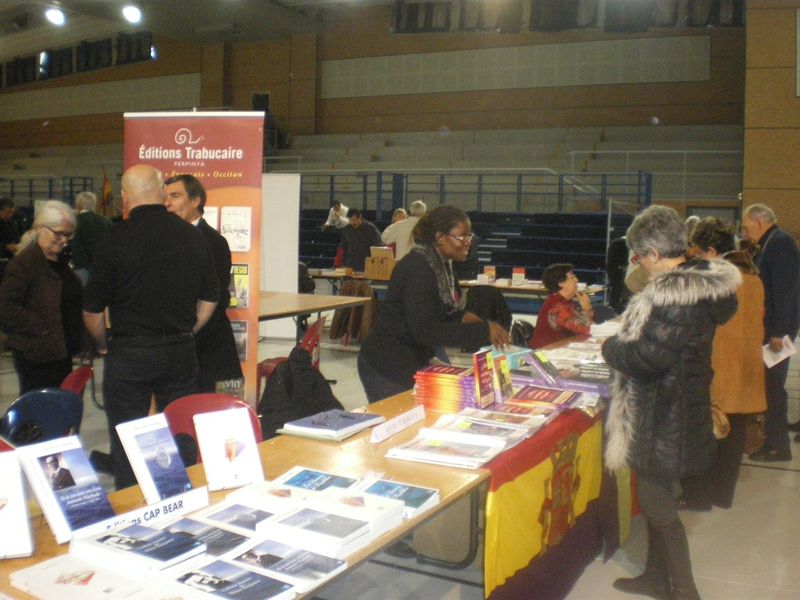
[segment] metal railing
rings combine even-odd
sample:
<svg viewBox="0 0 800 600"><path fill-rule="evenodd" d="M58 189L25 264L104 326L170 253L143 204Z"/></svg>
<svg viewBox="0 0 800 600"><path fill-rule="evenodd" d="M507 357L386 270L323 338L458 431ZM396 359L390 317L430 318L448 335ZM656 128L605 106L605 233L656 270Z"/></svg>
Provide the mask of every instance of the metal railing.
<svg viewBox="0 0 800 600"><path fill-rule="evenodd" d="M49 175L22 178L12 178L0 177L0 196L13 198L17 204L25 203L32 204L34 200L58 199L72 204L76 195L83 191L94 191L94 179L90 177L72 177L68 176L60 177Z"/></svg>
<svg viewBox="0 0 800 600"><path fill-rule="evenodd" d="M624 157L624 168L620 165L614 167L634 176L643 169L652 174L655 193L659 198L687 198L700 197L710 199L716 198L723 199L733 198L742 188L742 160L736 161L736 171L699 170L693 171L691 167L698 159L718 157L722 159L744 156L741 150L604 150L590 151L569 151L571 171L582 171L581 176L588 175L577 163L584 162L583 169L588 168L593 160L603 157ZM679 157L678 169L670 160ZM658 161L666 164L658 165L653 162Z"/></svg>
<svg viewBox="0 0 800 600"><path fill-rule="evenodd" d="M347 206L376 211L376 218L380 220L395 208L409 205L413 200L422 199L431 207L446 203L455 205L467 211L532 213L539 212L579 212L606 211L610 199L632 203L640 207L650 205L652 197L652 176L648 173L557 173L551 169L539 168L535 169L425 169L400 172L376 171L301 171L301 208L327 208L335 198Z"/></svg>

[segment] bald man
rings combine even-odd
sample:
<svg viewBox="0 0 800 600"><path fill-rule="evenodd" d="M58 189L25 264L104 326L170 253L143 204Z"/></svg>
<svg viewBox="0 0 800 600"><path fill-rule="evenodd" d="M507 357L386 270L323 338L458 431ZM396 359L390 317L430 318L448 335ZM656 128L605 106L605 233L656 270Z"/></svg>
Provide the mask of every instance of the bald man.
<svg viewBox="0 0 800 600"><path fill-rule="evenodd" d="M122 179L123 210L130 216L125 221L111 225L96 247L84 298L84 322L95 340L97 352L105 357L103 389L111 446L112 467L117 489L133 485L136 481L115 429L117 424L147 416L152 396L160 412L172 401L195 391L198 371L194 334L203 327L213 313L219 297L218 285L211 249L205 237L199 230L165 209L161 174L149 165L136 165L126 171ZM103 313L108 307L112 334L107 340Z"/></svg>

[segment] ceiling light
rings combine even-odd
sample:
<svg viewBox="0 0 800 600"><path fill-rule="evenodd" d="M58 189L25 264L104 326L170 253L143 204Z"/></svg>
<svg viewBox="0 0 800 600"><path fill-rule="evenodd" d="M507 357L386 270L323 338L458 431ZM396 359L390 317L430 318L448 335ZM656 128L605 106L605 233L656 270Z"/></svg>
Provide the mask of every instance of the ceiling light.
<svg viewBox="0 0 800 600"><path fill-rule="evenodd" d="M53 24L59 26L64 25L66 19L63 11L57 8L49 8L45 13L46 18Z"/></svg>
<svg viewBox="0 0 800 600"><path fill-rule="evenodd" d="M122 9L122 13L124 17L129 23L135 24L140 23L142 16L141 10L137 6L133 5L127 5Z"/></svg>

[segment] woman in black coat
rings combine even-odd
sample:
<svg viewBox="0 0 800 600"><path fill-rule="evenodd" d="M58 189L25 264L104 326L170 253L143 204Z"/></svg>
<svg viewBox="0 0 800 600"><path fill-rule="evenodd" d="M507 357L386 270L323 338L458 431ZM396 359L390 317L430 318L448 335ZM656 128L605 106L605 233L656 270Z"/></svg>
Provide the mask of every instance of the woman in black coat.
<svg viewBox="0 0 800 600"><path fill-rule="evenodd" d="M632 299L623 316L619 334L607 340L603 347L603 358L618 372L607 422L606 463L611 470L630 465L637 474L639 504L648 526L648 554L645 571L640 577L618 579L613 586L622 591L659 598L699 599L692 575L687 538L673 501L672 488L680 478L705 471L709 466L715 442L712 430L710 387L712 378L711 351L716 326L729 320L737 308L735 292L741 281L740 271L725 261L685 260L686 234L683 222L672 208L652 206L637 216L626 235L627 242L651 280L648 286Z"/></svg>
<svg viewBox="0 0 800 600"><path fill-rule="evenodd" d="M481 319L472 313L460 311L451 261L463 261L467 258L472 238L470 221L465 212L453 206L442 205L420 218L412 234L416 245L395 267L389 283L385 302L381 306L379 315L368 337L362 345L358 358L359 375L369 401L373 402L413 388L415 371L427 365L439 346L477 349L488 342L501 347L510 342L509 332L496 323Z"/></svg>

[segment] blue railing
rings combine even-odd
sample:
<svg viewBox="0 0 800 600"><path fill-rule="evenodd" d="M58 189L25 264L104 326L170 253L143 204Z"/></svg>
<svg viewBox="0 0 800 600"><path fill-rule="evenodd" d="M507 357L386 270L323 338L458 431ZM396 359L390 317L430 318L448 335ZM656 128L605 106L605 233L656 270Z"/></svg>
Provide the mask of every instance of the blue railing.
<svg viewBox="0 0 800 600"><path fill-rule="evenodd" d="M634 205L640 210L652 202L652 175L644 171L636 174L614 173L598 174L588 173L557 173L548 169L515 170L511 169L487 170L412 170L404 172L303 171L301 183L301 208L327 208L333 199L338 199L347 206L376 211L376 219L386 219L396 207L408 206L414 199L422 199L431 207L446 203L456 205L467 211L532 213L539 212L584 212L607 211L609 199Z"/></svg>
<svg viewBox="0 0 800 600"><path fill-rule="evenodd" d="M13 198L18 205L31 204L36 200L58 199L73 204L75 195L83 191L93 191L94 181L92 177L70 177L36 176L25 178L0 178L0 196Z"/></svg>

